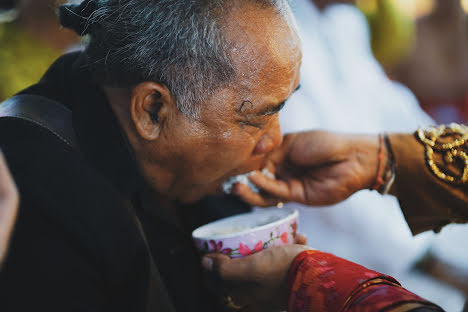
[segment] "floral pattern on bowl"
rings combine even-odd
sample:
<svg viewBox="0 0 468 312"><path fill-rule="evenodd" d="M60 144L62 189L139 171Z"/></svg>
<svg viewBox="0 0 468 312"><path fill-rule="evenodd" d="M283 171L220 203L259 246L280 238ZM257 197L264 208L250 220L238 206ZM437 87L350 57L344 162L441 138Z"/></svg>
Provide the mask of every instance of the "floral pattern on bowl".
<svg viewBox="0 0 468 312"><path fill-rule="evenodd" d="M202 254L211 253L219 253L224 254L232 258L247 256L261 251L270 247L289 244L293 244L297 233L298 211L284 208L280 210L276 209L239 215L220 220L209 224L199 228L193 232L193 236L196 246ZM215 229L238 224L242 224L257 219L272 219L272 215L274 221L256 227L248 228L237 232L217 235L210 231L211 228Z"/></svg>

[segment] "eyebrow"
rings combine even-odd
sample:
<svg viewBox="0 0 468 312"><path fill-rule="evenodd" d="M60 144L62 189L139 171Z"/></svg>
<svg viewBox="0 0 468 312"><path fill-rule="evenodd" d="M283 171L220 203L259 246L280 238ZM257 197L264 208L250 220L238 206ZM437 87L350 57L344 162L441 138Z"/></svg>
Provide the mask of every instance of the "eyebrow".
<svg viewBox="0 0 468 312"><path fill-rule="evenodd" d="M257 116L267 116L275 114L278 112L285 106L287 99L285 100L277 105L276 105L272 107L271 106L264 109L256 113ZM293 93L297 91L298 91L301 87L300 83L295 90L294 89Z"/></svg>

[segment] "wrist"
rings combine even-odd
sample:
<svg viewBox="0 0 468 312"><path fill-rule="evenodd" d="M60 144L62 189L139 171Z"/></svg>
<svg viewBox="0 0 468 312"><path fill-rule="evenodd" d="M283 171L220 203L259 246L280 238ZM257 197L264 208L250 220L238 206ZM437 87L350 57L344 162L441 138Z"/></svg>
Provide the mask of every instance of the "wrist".
<svg viewBox="0 0 468 312"><path fill-rule="evenodd" d="M384 147L386 153L386 157L380 181L383 183L376 189L380 194L385 195L390 194L394 184L396 176L395 161L394 156L388 135L386 133L382 135Z"/></svg>
<svg viewBox="0 0 468 312"><path fill-rule="evenodd" d="M378 135L355 135L353 140L349 141L353 148L353 154L357 169L357 174L359 190L368 189L372 189L375 185L377 175L382 163L385 162L388 156L386 149L383 149ZM379 161L379 154L381 154L381 158Z"/></svg>

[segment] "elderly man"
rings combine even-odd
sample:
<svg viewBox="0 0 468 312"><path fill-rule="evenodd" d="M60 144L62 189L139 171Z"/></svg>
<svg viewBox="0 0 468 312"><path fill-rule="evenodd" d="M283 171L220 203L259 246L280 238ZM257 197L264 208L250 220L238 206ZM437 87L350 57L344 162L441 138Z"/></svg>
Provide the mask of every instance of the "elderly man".
<svg viewBox="0 0 468 312"><path fill-rule="evenodd" d="M89 34L89 44L83 53L68 54L57 60L40 81L4 103L0 125L0 142L22 195L20 211L8 258L0 275L0 310L5 311L45 310L50 311L140 311L146 310L179 311L220 311L216 301L203 287L200 259L192 246L190 235L192 227L216 217L204 212L214 206L223 208L226 215L249 209L233 199L211 200L188 210L183 209L183 204L196 202L206 195L219 193L220 183L230 176L260 168L267 153L282 142L277 112L298 87L301 50L292 15L286 0L199 1L94 0L60 8L61 23L82 35Z"/></svg>

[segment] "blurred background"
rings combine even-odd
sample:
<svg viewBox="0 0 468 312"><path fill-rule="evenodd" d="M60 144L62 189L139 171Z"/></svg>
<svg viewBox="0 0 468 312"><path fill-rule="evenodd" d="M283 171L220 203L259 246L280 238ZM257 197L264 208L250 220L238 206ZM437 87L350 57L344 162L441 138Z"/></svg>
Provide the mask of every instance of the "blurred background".
<svg viewBox="0 0 468 312"><path fill-rule="evenodd" d="M422 108L426 111L438 122L468 122L468 18L468 0L357 0L355 4L366 18L369 26L371 47L375 57L383 67L390 78L403 83L415 94ZM61 53L80 48L79 39L73 32L59 27L55 12L55 8L66 0L0 0L0 82L0 99L4 99L37 81L48 67ZM316 0L319 5L327 5L344 1Z"/></svg>
<svg viewBox="0 0 468 312"><path fill-rule="evenodd" d="M55 12L55 8L66 1L48 0L0 0L0 100L4 100L19 91L37 82L56 58L64 53L79 47L79 39L73 32L60 27Z"/></svg>
<svg viewBox="0 0 468 312"><path fill-rule="evenodd" d="M468 0L358 0L357 5L365 15L369 23L371 32L371 44L375 57L384 67L390 78L402 82L416 95L422 108L427 111L437 122L468 122L468 57L468 22L467 18L468 6Z"/></svg>
<svg viewBox="0 0 468 312"><path fill-rule="evenodd" d="M367 0L345 1L319 0L293 0L292 4L303 39L304 49L302 88L286 107L281 117L284 132L321 128L350 132L413 131L419 126L438 123L468 123L468 0ZM301 212L300 231L308 235L310 246L333 253L394 276L407 288L439 304L448 311L462 311L468 294L468 225L450 225L439 234L425 233L413 238L394 198L363 191L342 204L324 209L296 206ZM54 9L65 1L49 0L0 0L0 102L38 81L51 63L61 54L83 48L83 44L76 34L59 26Z"/></svg>

